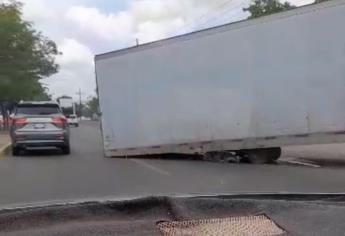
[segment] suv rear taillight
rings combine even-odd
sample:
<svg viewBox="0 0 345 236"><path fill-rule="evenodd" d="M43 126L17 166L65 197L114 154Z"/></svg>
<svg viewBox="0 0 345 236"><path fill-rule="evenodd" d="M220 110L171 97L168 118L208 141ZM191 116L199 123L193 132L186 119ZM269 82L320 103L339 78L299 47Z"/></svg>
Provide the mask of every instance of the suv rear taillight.
<svg viewBox="0 0 345 236"><path fill-rule="evenodd" d="M66 119L65 116L55 116L51 118L53 123L56 124L62 124L66 123Z"/></svg>
<svg viewBox="0 0 345 236"><path fill-rule="evenodd" d="M13 124L23 124L27 123L27 118L24 118L20 117L18 118L13 118Z"/></svg>

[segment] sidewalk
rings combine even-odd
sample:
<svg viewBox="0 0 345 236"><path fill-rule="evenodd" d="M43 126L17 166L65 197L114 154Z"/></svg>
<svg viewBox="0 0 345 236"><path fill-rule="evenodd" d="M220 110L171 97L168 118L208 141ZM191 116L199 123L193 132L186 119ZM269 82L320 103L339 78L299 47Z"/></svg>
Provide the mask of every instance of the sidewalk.
<svg viewBox="0 0 345 236"><path fill-rule="evenodd" d="M10 142L10 138L8 134L8 131L0 131L0 158L3 154L4 156L4 153L9 146Z"/></svg>

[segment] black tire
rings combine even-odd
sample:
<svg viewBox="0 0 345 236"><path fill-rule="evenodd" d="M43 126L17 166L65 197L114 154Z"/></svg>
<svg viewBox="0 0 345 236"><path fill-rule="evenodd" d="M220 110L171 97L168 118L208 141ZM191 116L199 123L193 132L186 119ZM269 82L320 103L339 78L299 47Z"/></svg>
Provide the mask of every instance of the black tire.
<svg viewBox="0 0 345 236"><path fill-rule="evenodd" d="M254 164L268 164L273 163L280 157L281 153L281 148L277 147L279 148L266 148L260 149L246 150L242 150L242 159L246 162L248 162Z"/></svg>
<svg viewBox="0 0 345 236"><path fill-rule="evenodd" d="M17 147L12 147L12 156L16 156L20 155L20 149Z"/></svg>
<svg viewBox="0 0 345 236"><path fill-rule="evenodd" d="M275 147L277 148L269 148L268 151L269 158L273 161L277 161L280 158L282 151L280 147Z"/></svg>
<svg viewBox="0 0 345 236"><path fill-rule="evenodd" d="M75 124L75 127L79 127L79 124Z"/></svg>
<svg viewBox="0 0 345 236"><path fill-rule="evenodd" d="M70 145L66 145L62 147L62 151L64 155L69 155L71 151L70 150Z"/></svg>

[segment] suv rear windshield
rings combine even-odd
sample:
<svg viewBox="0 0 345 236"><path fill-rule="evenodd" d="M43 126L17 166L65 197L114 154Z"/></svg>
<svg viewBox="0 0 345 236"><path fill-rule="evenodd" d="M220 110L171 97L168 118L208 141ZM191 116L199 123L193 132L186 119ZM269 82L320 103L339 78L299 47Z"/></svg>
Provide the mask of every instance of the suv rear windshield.
<svg viewBox="0 0 345 236"><path fill-rule="evenodd" d="M48 115L57 114L61 113L59 106L54 104L20 104L22 105L18 105L16 111L16 115Z"/></svg>

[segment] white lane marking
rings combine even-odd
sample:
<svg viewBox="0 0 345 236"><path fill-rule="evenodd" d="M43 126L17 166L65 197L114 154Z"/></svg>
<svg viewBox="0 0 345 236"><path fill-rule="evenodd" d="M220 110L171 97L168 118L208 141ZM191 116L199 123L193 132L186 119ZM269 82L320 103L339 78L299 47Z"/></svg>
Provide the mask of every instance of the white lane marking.
<svg viewBox="0 0 345 236"><path fill-rule="evenodd" d="M163 175L170 176L172 175L169 172L162 169L154 166L143 161L143 160L136 159L132 159L130 160L138 164L139 165L140 165L149 169Z"/></svg>
<svg viewBox="0 0 345 236"><path fill-rule="evenodd" d="M320 168L322 166L318 165L305 162L290 160L281 160L281 162L283 162L293 164L302 165L316 168Z"/></svg>

